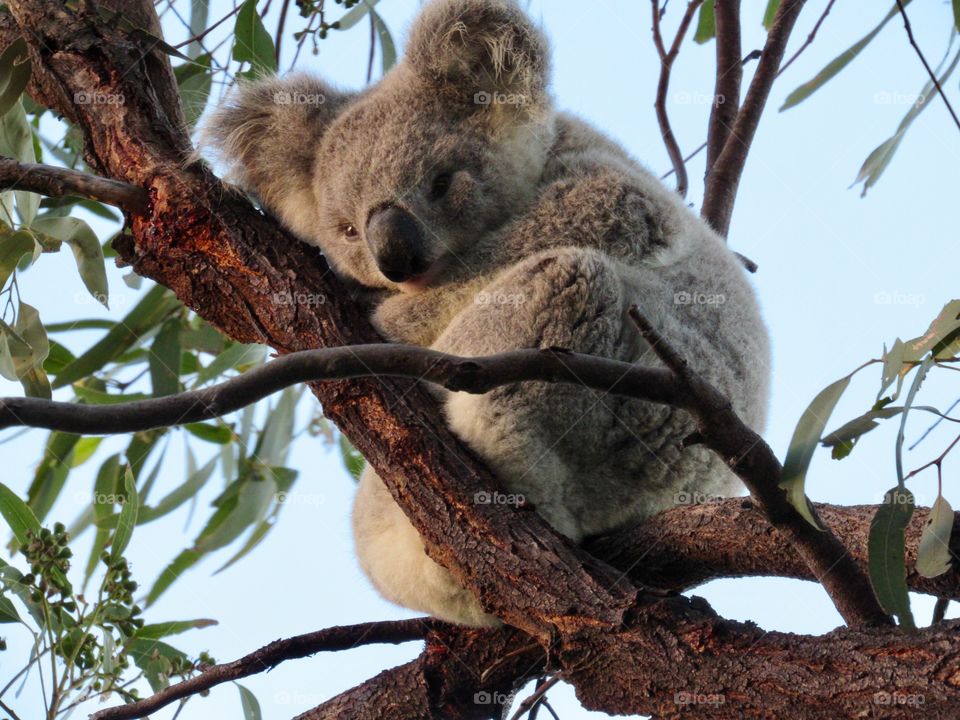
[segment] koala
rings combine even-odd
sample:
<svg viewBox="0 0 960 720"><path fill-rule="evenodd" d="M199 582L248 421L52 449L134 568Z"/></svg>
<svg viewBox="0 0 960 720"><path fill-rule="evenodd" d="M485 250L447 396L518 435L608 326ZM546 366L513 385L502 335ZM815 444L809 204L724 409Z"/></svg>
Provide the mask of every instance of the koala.
<svg viewBox="0 0 960 720"><path fill-rule="evenodd" d="M515 349L556 347L647 366L660 364L626 316L634 303L704 377L725 393L744 422L761 431L767 409L769 343L755 298L741 265L719 236L625 150L580 119L555 109L549 91L549 50L545 36L512 0L432 0L423 7L409 34L404 57L377 83L361 91L341 90L308 73L246 82L206 120L201 141L227 165L229 179L257 197L262 207L305 242L318 246L340 278L368 298L371 320L387 340L475 357ZM532 382L501 387L482 395L439 391L451 430L493 469L510 495L530 503L552 527L575 542L644 519L679 502L739 493L740 483L721 460L702 447L681 447L694 426L684 411L573 385ZM352 515L358 559L369 579L387 600L450 621L479 627L498 623L453 576L427 556L422 540L371 467L361 477Z"/></svg>

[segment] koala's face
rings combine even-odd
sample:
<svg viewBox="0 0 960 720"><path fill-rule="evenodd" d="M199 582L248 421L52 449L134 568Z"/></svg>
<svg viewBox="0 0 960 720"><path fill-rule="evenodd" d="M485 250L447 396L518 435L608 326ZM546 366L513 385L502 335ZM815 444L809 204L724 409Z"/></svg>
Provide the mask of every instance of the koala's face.
<svg viewBox="0 0 960 720"><path fill-rule="evenodd" d="M551 142L552 111L546 89L548 56L546 41L513 0L434 0L426 5L412 28L404 58L379 83L361 93L339 93L314 76L296 75L247 83L205 123L205 144L217 148L230 165L230 176L260 197L261 203L306 241L319 245L339 273L369 287L412 292L443 282L452 269L469 273L468 252L494 230L528 206L534 197Z"/></svg>
<svg viewBox="0 0 960 720"><path fill-rule="evenodd" d="M463 109L421 88L408 70L399 68L387 87L378 88L344 112L328 129L318 153L313 184L319 227L314 237L336 269L365 285L413 292L441 282L453 270L469 269L471 249L487 235L523 209L532 200L550 142L547 129L535 123L490 123L490 117L471 108Z"/></svg>

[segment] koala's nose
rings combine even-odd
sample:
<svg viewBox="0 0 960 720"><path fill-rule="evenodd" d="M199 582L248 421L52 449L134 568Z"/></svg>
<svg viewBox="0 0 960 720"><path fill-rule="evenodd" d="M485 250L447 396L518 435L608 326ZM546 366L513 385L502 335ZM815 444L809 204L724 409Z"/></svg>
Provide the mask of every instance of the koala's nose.
<svg viewBox="0 0 960 720"><path fill-rule="evenodd" d="M387 205L375 210L369 217L366 226L366 240L381 273L391 282L402 283L425 272L430 265L426 257L426 246L418 223L408 211L393 205Z"/></svg>

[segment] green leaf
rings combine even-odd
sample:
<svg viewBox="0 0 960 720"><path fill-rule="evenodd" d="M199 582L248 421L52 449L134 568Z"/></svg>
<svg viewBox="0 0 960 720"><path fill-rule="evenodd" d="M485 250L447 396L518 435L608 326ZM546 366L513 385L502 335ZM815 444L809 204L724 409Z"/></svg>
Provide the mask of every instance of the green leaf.
<svg viewBox="0 0 960 720"><path fill-rule="evenodd" d="M186 119L189 125L193 126L202 114L207 104L212 84L211 59L210 54L204 54L196 59L193 63L185 63L174 70Z"/></svg>
<svg viewBox="0 0 960 720"><path fill-rule="evenodd" d="M880 23L866 35L826 65L814 78L795 89L787 98L780 110L781 112L800 103L833 78L858 56L862 51L879 33L883 28L898 12L898 8L895 4ZM911 0L904 0L904 5L908 4Z"/></svg>
<svg viewBox="0 0 960 720"><path fill-rule="evenodd" d="M232 429L226 425L207 423L191 423L183 426L185 430L204 441L222 445L230 443L233 439L234 435Z"/></svg>
<svg viewBox="0 0 960 720"><path fill-rule="evenodd" d="M201 629L207 627L218 625L217 620L201 618L192 620L182 621L172 621L145 625L136 631L134 637L141 639L157 639L183 633L192 629Z"/></svg>
<svg viewBox="0 0 960 720"><path fill-rule="evenodd" d="M115 514L114 505L119 498L120 466L120 457L117 453L106 459L100 466L95 482L93 494L89 500L92 506L93 522L96 528L93 544L85 569L82 587L86 587L100 560L101 555L106 547L110 537L110 533L108 520Z"/></svg>
<svg viewBox="0 0 960 720"><path fill-rule="evenodd" d="M397 51L391 33L382 18L371 8L369 12L379 40L381 49L382 73L385 74L393 67L397 59Z"/></svg>
<svg viewBox="0 0 960 720"><path fill-rule="evenodd" d="M0 288L4 287L23 256L29 253L35 253L37 246L36 240L25 230L12 231L7 225L0 225Z"/></svg>
<svg viewBox="0 0 960 720"><path fill-rule="evenodd" d="M366 0L357 5L341 17L336 23L336 29L343 31L347 30L354 26L365 17L368 12L377 4L379 0Z"/></svg>
<svg viewBox="0 0 960 720"><path fill-rule="evenodd" d="M276 406L270 412L257 446L253 455L262 463L269 466L283 466L293 437L294 413L303 389L287 388L281 394Z"/></svg>
<svg viewBox="0 0 960 720"><path fill-rule="evenodd" d="M0 117L0 154L24 162L31 163L36 162L36 154L33 131L27 119L21 102L17 101L10 110ZM17 211L23 223L29 226L39 206L40 196L32 192L14 191L13 195L16 197ZM0 219L12 224L12 217L8 192L0 192L0 204L4 207Z"/></svg>
<svg viewBox="0 0 960 720"><path fill-rule="evenodd" d="M50 375L55 375L76 359L72 352L68 348L55 341L49 340L50 351L44 362L43 367L44 371Z"/></svg>
<svg viewBox="0 0 960 720"><path fill-rule="evenodd" d="M144 524L157 519L171 512L196 495L211 477L216 465L217 458L213 458L199 469L189 473L185 482L160 500L158 504L152 507L146 506L142 508L139 517L139 523Z"/></svg>
<svg viewBox="0 0 960 720"><path fill-rule="evenodd" d="M263 520L271 503L275 499L277 490L275 482L269 477L260 474L258 479L245 479L234 482L232 492L226 492L227 498L218 508L195 542L194 549L203 553L208 553L226 546L234 541L249 527Z"/></svg>
<svg viewBox="0 0 960 720"><path fill-rule="evenodd" d="M262 364L267 354L267 346L256 344L234 344L218 354L210 364L199 372L193 385L194 389L222 375L229 370L238 369L244 369L250 366Z"/></svg>
<svg viewBox="0 0 960 720"><path fill-rule="evenodd" d="M250 62L253 73L257 75L265 75L275 73L277 69L274 44L270 35L264 27L256 8L257 0L245 0L237 16L235 27L235 40L233 48L233 59L238 62Z"/></svg>
<svg viewBox="0 0 960 720"><path fill-rule="evenodd" d="M22 37L19 37L7 47L0 56L0 115L4 114L11 109L21 96L26 87L31 75L31 62L27 46Z"/></svg>
<svg viewBox="0 0 960 720"><path fill-rule="evenodd" d="M260 544L269 532L273 529L275 522L268 518L256 526L240 550L235 554L224 564L216 570L214 574L222 572L231 566L251 552Z"/></svg>
<svg viewBox="0 0 960 720"><path fill-rule="evenodd" d="M948 501L939 494L930 511L928 519L922 532L917 554L916 567L917 572L923 577L930 578L941 575L951 569L952 557L950 549L950 542L954 521L954 512Z"/></svg>
<svg viewBox="0 0 960 720"><path fill-rule="evenodd" d="M89 404L119 404L150 399L151 396L141 393L111 393L93 389L77 382L73 387L75 393L78 398Z"/></svg>
<svg viewBox="0 0 960 720"><path fill-rule="evenodd" d="M191 11L189 25L190 37L196 37L202 33L207 27L209 12L209 0L191 0ZM197 41L192 41L188 46L187 53L188 57L195 58L201 53L202 49L201 43Z"/></svg>
<svg viewBox="0 0 960 720"><path fill-rule="evenodd" d="M703 44L715 38L716 33L715 16L714 12L715 0L705 0L701 6L698 17L698 22L693 39L697 44Z"/></svg>
<svg viewBox="0 0 960 720"><path fill-rule="evenodd" d="M154 397L159 397L178 393L181 389L179 377L181 349L180 340L180 322L178 318L171 318L162 325L151 346L149 354L149 367Z"/></svg>
<svg viewBox="0 0 960 720"><path fill-rule="evenodd" d="M14 605L8 598L1 594L0 595L0 624L13 623L18 623L22 621Z"/></svg>
<svg viewBox="0 0 960 720"><path fill-rule="evenodd" d="M960 0L952 0L952 4L954 20L954 23L957 30L960 31Z"/></svg>
<svg viewBox="0 0 960 720"><path fill-rule="evenodd" d="M244 720L262 720L261 709L259 703L253 693L243 686L238 683L234 683L238 689L240 695Z"/></svg>
<svg viewBox="0 0 960 720"><path fill-rule="evenodd" d="M136 524L139 505L138 497L133 474L128 464L125 471L124 479L125 501L121 507L116 530L112 541L111 552L111 560L115 561L122 557L131 537Z"/></svg>
<svg viewBox="0 0 960 720"><path fill-rule="evenodd" d="M144 602L150 606L164 592L187 570L199 561L203 553L192 550L185 550L178 555L161 573L151 588Z"/></svg>
<svg viewBox="0 0 960 720"><path fill-rule="evenodd" d="M909 491L894 488L886 493L885 497L871 523L868 542L869 566L870 579L882 607L889 613L897 616L901 627L915 630L906 582L905 551L905 530L914 511L914 497Z"/></svg>
<svg viewBox="0 0 960 720"><path fill-rule="evenodd" d="M895 445L895 465L899 487L904 488L903 455L902 451L905 437L905 428L909 412L913 405L914 400L933 362L932 358L926 358L918 368L912 384L905 401Z"/></svg>
<svg viewBox="0 0 960 720"><path fill-rule="evenodd" d="M103 253L101 245L96 235L86 222L79 218L73 217L50 218L46 217L35 220L31 227L35 231L67 243L73 252L81 279L91 296L106 307L109 307L108 287Z"/></svg>
<svg viewBox="0 0 960 720"><path fill-rule="evenodd" d="M153 691L158 692L169 685L169 672L172 667L172 660L180 664L189 659L184 653L161 641L134 637L126 643L126 648L135 665L143 671Z"/></svg>
<svg viewBox="0 0 960 720"><path fill-rule="evenodd" d="M74 450L80 440L79 435L54 431L48 435L43 455L38 465L27 493L27 502L39 520L43 521L59 495L72 466Z"/></svg>
<svg viewBox="0 0 960 720"><path fill-rule="evenodd" d="M108 363L117 359L140 340L142 336L162 322L168 316L180 307L179 301L164 287L158 285L146 293L141 301L118 323L113 326L103 338L59 374L53 384L54 388L65 386L90 375L101 369Z"/></svg>
<svg viewBox="0 0 960 720"><path fill-rule="evenodd" d="M49 399L51 395L50 383L42 369L43 363L49 352L49 345L43 324L36 309L21 301L19 304L16 323L12 328L0 319L0 374L8 379L20 381L27 395Z"/></svg>
<svg viewBox="0 0 960 720"><path fill-rule="evenodd" d="M46 326L48 333L70 332L71 331L81 330L100 329L109 330L115 327L117 323L111 320L95 319L86 319L59 323L51 323Z"/></svg>
<svg viewBox="0 0 960 720"><path fill-rule="evenodd" d="M930 100L934 90L934 85L932 81L928 81L924 86L911 107L901 121L895 133L872 151L863 163L853 184L863 183L861 197L865 196L868 190L874 186L888 166L914 120L931 104ZM940 86L944 86L960 60L960 51L958 51L949 65L939 77Z"/></svg>
<svg viewBox="0 0 960 720"><path fill-rule="evenodd" d="M780 487L786 491L788 499L801 515L814 527L819 528L809 508L809 503L805 494L805 477L817 446L829 418L841 396L849 385L852 375L848 375L828 386L817 395L804 412L797 424L784 463Z"/></svg>
<svg viewBox="0 0 960 720"><path fill-rule="evenodd" d="M772 25L777 12L781 3L781 0L768 0L763 17L762 24L765 29L769 30Z"/></svg>
<svg viewBox="0 0 960 720"><path fill-rule="evenodd" d="M25 502L15 493L4 484L0 482L0 514L9 526L20 545L25 545L28 541L28 530L39 535L40 525L36 517Z"/></svg>
<svg viewBox="0 0 960 720"><path fill-rule="evenodd" d="M357 451L345 435L340 434L338 442L344 466L353 478L358 481L365 465L365 460L361 454Z"/></svg>

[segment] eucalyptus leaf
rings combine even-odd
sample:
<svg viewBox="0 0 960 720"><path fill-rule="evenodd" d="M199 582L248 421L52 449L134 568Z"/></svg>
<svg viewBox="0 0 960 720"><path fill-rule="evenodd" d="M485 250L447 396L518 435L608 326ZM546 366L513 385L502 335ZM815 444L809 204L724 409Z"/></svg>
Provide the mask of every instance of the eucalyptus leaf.
<svg viewBox="0 0 960 720"><path fill-rule="evenodd" d="M696 43L703 44L715 38L716 34L715 13L715 0L704 0L699 10L697 26L693 38Z"/></svg>
<svg viewBox="0 0 960 720"><path fill-rule="evenodd" d="M350 29L366 16L380 0L365 0L347 12L337 21L336 26L338 30L344 31Z"/></svg>
<svg viewBox="0 0 960 720"><path fill-rule="evenodd" d="M234 33L233 59L238 62L249 62L254 75L265 75L275 73L277 69L274 44L272 38L265 28L257 11L257 0L245 0L237 16Z"/></svg>
<svg viewBox="0 0 960 720"><path fill-rule="evenodd" d="M772 25L782 0L768 0L767 6L766 6L762 22L764 28L769 30Z"/></svg>
<svg viewBox="0 0 960 720"><path fill-rule="evenodd" d="M393 67L397 59L397 52L393 38L386 24L380 16L371 8L369 12L375 28L380 44L381 49L382 73L385 74Z"/></svg>
<svg viewBox="0 0 960 720"><path fill-rule="evenodd" d="M943 574L949 570L952 564L952 554L950 550L950 542L954 521L954 512L948 501L939 494L930 511L928 519L922 532L917 554L916 567L917 572L923 577L929 578L936 577Z"/></svg>
<svg viewBox="0 0 960 720"><path fill-rule="evenodd" d="M0 482L0 514L6 522L20 545L28 543L28 533L38 534L40 530L40 523L28 506L20 497L4 484Z"/></svg>
<svg viewBox="0 0 960 720"><path fill-rule="evenodd" d="M115 561L121 558L129 542L136 524L139 505L138 497L133 474L128 464L124 473L124 480L125 500L121 507L116 530L113 537L111 548L111 560Z"/></svg>
<svg viewBox="0 0 960 720"><path fill-rule="evenodd" d="M909 491L894 488L887 492L871 523L868 542L868 562L870 579L882 607L889 613L897 616L902 628L915 629L906 582L905 551L905 530L914 511L914 497Z"/></svg>
<svg viewBox="0 0 960 720"><path fill-rule="evenodd" d="M178 393L181 389L181 384L179 379L181 350L180 337L180 328L181 324L178 318L174 317L164 322L152 343L149 354L149 368L154 397L160 397Z"/></svg>
<svg viewBox="0 0 960 720"><path fill-rule="evenodd" d="M104 258L101 245L96 235L86 222L77 217L63 217L61 218L39 218L31 225L32 229L67 243L73 252L81 279L92 297L108 308L108 289Z"/></svg>
<svg viewBox="0 0 960 720"><path fill-rule="evenodd" d="M31 74L31 62L27 46L22 37L19 37L7 47L0 56L0 115L4 114L9 111L22 95L29 81Z"/></svg>
<svg viewBox="0 0 960 720"><path fill-rule="evenodd" d="M244 720L262 720L261 708L258 701L252 692L238 683L234 683L238 689L240 695L243 715Z"/></svg>
<svg viewBox="0 0 960 720"><path fill-rule="evenodd" d="M803 84L790 93L780 110L781 112L801 103L840 72L862 52L884 27L899 11L896 3L876 27L829 63L809 81ZM905 7L911 0L902 0Z"/></svg>

